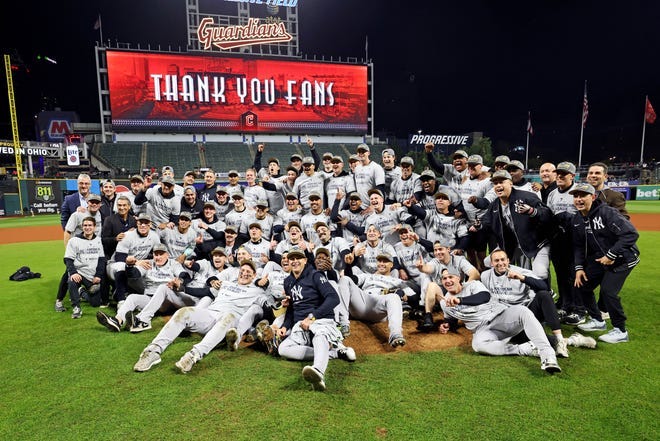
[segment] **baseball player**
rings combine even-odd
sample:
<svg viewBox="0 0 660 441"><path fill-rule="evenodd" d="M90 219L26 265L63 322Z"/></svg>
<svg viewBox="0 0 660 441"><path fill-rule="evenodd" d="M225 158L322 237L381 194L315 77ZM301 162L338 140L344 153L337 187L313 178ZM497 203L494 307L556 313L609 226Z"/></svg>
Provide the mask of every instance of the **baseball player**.
<svg viewBox="0 0 660 441"><path fill-rule="evenodd" d="M326 177L325 173L315 171L315 160L311 157L305 157L302 162L303 168L303 172L296 180L293 186L292 192L296 194L304 210L308 213L311 209L311 203L310 198L312 194L317 194L321 202L321 208L323 208L323 199Z"/></svg>
<svg viewBox="0 0 660 441"><path fill-rule="evenodd" d="M161 244L158 234L151 229L151 218L145 213L138 215L137 222L137 228L126 233L124 237L117 245L116 251L108 262L107 269L108 278L115 282L115 289L114 298L118 303L125 300L129 282L126 275L126 262L129 257L133 257L136 260L144 260L148 259L154 246ZM132 286L132 288L138 292L143 290L143 286Z"/></svg>
<svg viewBox="0 0 660 441"><path fill-rule="evenodd" d="M541 279L547 279L549 275L549 236L552 225L552 213L537 195L514 187L509 172L500 170L494 173L491 179L493 183L497 199L491 203L488 210L482 219L481 227L492 233L497 243L497 247L505 250L512 261L518 266L530 269Z"/></svg>
<svg viewBox="0 0 660 441"><path fill-rule="evenodd" d="M343 338L334 319L334 309L339 303L339 295L323 275L307 264L306 254L298 249L289 250L288 257L290 263L291 273L284 281L284 289L290 301L283 326L278 331L279 336L284 336L290 328L290 335L279 346L279 353L282 357L293 360L313 360L313 364L305 366L302 371L303 379L312 384L313 390L325 391L325 373L329 358L339 358L349 361L356 361L355 351L342 343Z"/></svg>
<svg viewBox="0 0 660 441"><path fill-rule="evenodd" d="M565 245L572 243L572 231L571 222L577 210L573 203L573 197L570 192L574 185L574 179L576 171L575 165L569 162L560 162L556 168L556 188L548 194L546 204L553 214L557 225L556 231L551 240L551 260L555 271L559 297L557 304L560 320L564 323L570 325L577 325L585 322L585 311L579 294L574 288L573 283L575 279L573 249Z"/></svg>
<svg viewBox="0 0 660 441"><path fill-rule="evenodd" d="M195 305L201 307L208 306L215 297L211 291L210 283L213 279L217 279L221 272L226 269L227 259L225 250L220 246L211 251L209 260L204 259L192 261L187 259L183 264L186 269L192 273L192 278L185 286L185 293L198 298L199 302Z"/></svg>
<svg viewBox="0 0 660 441"><path fill-rule="evenodd" d="M452 164L440 164L433 155L434 145L433 143L425 143L425 150L428 163L432 169L442 174L448 186L458 190L468 172L467 165L468 154L463 150L456 150L451 156L452 160Z"/></svg>
<svg viewBox="0 0 660 441"><path fill-rule="evenodd" d="M541 360L541 369L549 373L561 372L554 350L548 341L542 326L531 311L522 305L507 306L494 300L484 285L479 281L468 282L463 285L460 280L460 273L452 268L445 268L442 274L442 284L446 291L444 295L438 286L433 283L429 285L429 294L437 295L441 299L441 306L447 321L440 325L440 333L446 333L457 326L460 319L473 334L472 345L474 352L489 355L508 355L539 356ZM521 344L511 344L510 339L523 331L531 341Z"/></svg>
<svg viewBox="0 0 660 441"><path fill-rule="evenodd" d="M209 252L219 245L224 236L222 233L227 224L216 215L216 205L212 202L205 202L203 208L203 214L192 222L191 228L198 237L195 249L195 255L199 258L207 258Z"/></svg>
<svg viewBox="0 0 660 441"><path fill-rule="evenodd" d="M196 240L198 236L197 232L191 228L192 213L188 212L181 212L178 219L178 224L174 229L166 228L159 231L160 240L167 248L168 254L182 264L186 258L192 254L196 244Z"/></svg>
<svg viewBox="0 0 660 441"><path fill-rule="evenodd" d="M577 328L586 331L603 331L607 328L595 299L594 290L596 286L600 286L600 295L610 315L613 328L606 334L599 336L599 340L609 343L617 343L630 341L626 326L626 317L619 294L628 276L639 262L639 250L636 244L639 234L633 225L616 209L597 199L595 188L589 184L577 184L571 191L577 211L572 221L576 272L575 285L579 290L585 307L591 319Z"/></svg>
<svg viewBox="0 0 660 441"><path fill-rule="evenodd" d="M362 227L367 216L363 211L361 207L362 202L360 196L357 192L351 192L348 197L348 209L341 209L345 195L340 189L335 196L335 200L331 208L330 220L337 225L336 230L337 234L341 233L342 237L350 243L352 243L356 235L344 226L349 222L357 226Z"/></svg>
<svg viewBox="0 0 660 441"><path fill-rule="evenodd" d="M364 225L376 225L382 234L382 240L393 245L399 241L398 229L403 223L414 224L416 218L410 214L402 207L387 205L384 204L384 199L383 192L377 189L373 189L368 192L371 204L369 209L373 210L364 221ZM345 227L358 236L364 234L364 227L358 226L348 222Z"/></svg>
<svg viewBox="0 0 660 441"><path fill-rule="evenodd" d="M347 263L353 263L353 259L357 261L356 265L359 271L374 274L377 270L377 256L381 254L388 254L394 257L394 269L398 270L400 266L393 246L381 240L381 232L378 226L373 224L366 227L366 241L354 244L353 252L347 256Z"/></svg>
<svg viewBox="0 0 660 441"><path fill-rule="evenodd" d="M328 216L323 208L323 200L320 193L316 192L313 192L308 195L309 207L308 212L301 217L300 224L303 230L304 235L308 241L313 243L319 240L314 226L319 222L330 223L330 217Z"/></svg>
<svg viewBox="0 0 660 441"><path fill-rule="evenodd" d="M94 194L86 193L85 199L86 207L79 208L68 216L64 228L63 238L65 249L72 236L83 234L82 224L84 219L91 216L95 219L95 223L94 234L100 237L102 227L100 208L101 204L101 196ZM68 271L65 271L60 280L56 297L55 308L55 312L65 312L66 308L63 303L65 297L68 289L69 277ZM85 188L86 179L79 177L78 183Z"/></svg>
<svg viewBox="0 0 660 441"><path fill-rule="evenodd" d="M265 265L269 262L271 247L275 246L274 242L272 243L262 237L263 231L260 223L255 222L249 225L249 232L250 240L244 243L242 246L249 251L256 266L259 270L263 269Z"/></svg>
<svg viewBox="0 0 660 441"><path fill-rule="evenodd" d="M115 317L110 317L102 311L97 311L97 321L113 332L119 332L122 326L126 325L132 333L140 332L151 329L151 319L160 310L166 310L170 307L180 307L197 303L197 299L182 292L183 284L191 278L189 274L177 261L170 259L165 244L158 244L153 247L153 258L139 260L132 256L126 257L126 275L128 280L139 279L145 287L139 294L130 294L119 307ZM141 310L140 314L134 314L135 309Z"/></svg>
<svg viewBox="0 0 660 441"><path fill-rule="evenodd" d="M99 286L102 282L106 258L104 254L101 238L94 233L96 226L96 218L89 216L82 221L83 233L70 239L67 244L64 259L68 276L68 288L73 309L71 318L76 319L82 317L82 310L80 306L80 293L94 285ZM97 294L87 297L91 306L98 306L102 303L97 289Z"/></svg>
<svg viewBox="0 0 660 441"><path fill-rule="evenodd" d="M247 185L244 189L244 196L246 205L250 210L256 207L258 201L262 201L267 200L267 195L266 191L262 186L258 185L256 181L257 173L254 168L248 168L245 173L245 177Z"/></svg>
<svg viewBox="0 0 660 441"><path fill-rule="evenodd" d="M377 258L377 272L373 274L363 273L353 274L352 265L348 265L345 271L345 276L339 279L339 292L342 307L355 319L373 323L379 322L388 319L389 337L388 343L394 348L405 345L407 340L403 337L402 326L403 315L402 300L409 295L414 295L414 291L409 287L407 282L391 275L394 262L393 257L388 254L379 254Z"/></svg>
<svg viewBox="0 0 660 441"><path fill-rule="evenodd" d="M481 274L481 280L491 294L492 298L507 305L523 305L529 308L541 323L546 323L552 332L549 338L549 342L555 349L557 355L564 358L569 358L567 345L595 348L597 343L594 339L577 334L572 335L569 340L563 338L558 314L546 281L537 278L534 273L529 270L511 265L507 255L503 250L496 250L491 253L491 260L492 268Z"/></svg>
<svg viewBox="0 0 660 441"><path fill-rule="evenodd" d="M199 343L194 345L190 351L185 353L174 365L183 373L189 372L195 364L199 361L224 339L227 329L231 328L258 296L262 295L263 289L253 284L256 274L256 270L252 261L243 261L240 266L239 282L219 281L214 282L215 299L206 309L192 306L179 309L147 347L142 352L137 362L134 366L134 372L144 372L161 362L161 355L174 340L183 330L187 330L206 335Z"/></svg>
<svg viewBox="0 0 660 441"><path fill-rule="evenodd" d="M226 334L227 348L231 351L237 350L242 337L257 321L262 328L264 320L268 326L272 323L273 327L277 328L281 327L285 317L286 308L282 306L282 300L284 300L284 280L290 275L290 269L287 250L282 256L281 265L271 261L267 263L262 273L264 275L254 283L265 290L264 294L257 299L240 318L235 327L228 329ZM271 346L267 348L271 354L274 347ZM263 342L263 336L259 340ZM260 329L262 334L264 329Z"/></svg>
<svg viewBox="0 0 660 441"><path fill-rule="evenodd" d="M342 237L332 237L331 234L330 227L324 222L317 222L314 226L318 239L318 241L314 243L314 247L317 248L322 247L327 249L334 269L340 271L344 268L345 256L351 252L351 243Z"/></svg>
<svg viewBox="0 0 660 441"><path fill-rule="evenodd" d="M358 145L356 150L359 161L358 166L354 169L353 174L355 182L355 188L358 194L361 196L363 208L368 208L372 204L370 196L370 191L377 188L383 196L387 190L385 186L385 172L383 167L370 159L370 147L363 143Z"/></svg>
<svg viewBox="0 0 660 441"><path fill-rule="evenodd" d="M170 176L164 176L160 182L160 186L155 186L142 191L137 194L134 201L136 205L148 204L146 211L147 215L153 220L152 228L162 229L168 227L173 228L181 209L181 196L176 196L174 192L175 180ZM150 183L149 178L145 184Z"/></svg>
<svg viewBox="0 0 660 441"><path fill-rule="evenodd" d="M244 197L242 192L235 191L231 196L234 209L226 213L225 218L225 223L228 225L232 225L236 227L239 234L245 237L239 240L247 239L247 228L249 225L249 220L252 215L252 212L246 208Z"/></svg>

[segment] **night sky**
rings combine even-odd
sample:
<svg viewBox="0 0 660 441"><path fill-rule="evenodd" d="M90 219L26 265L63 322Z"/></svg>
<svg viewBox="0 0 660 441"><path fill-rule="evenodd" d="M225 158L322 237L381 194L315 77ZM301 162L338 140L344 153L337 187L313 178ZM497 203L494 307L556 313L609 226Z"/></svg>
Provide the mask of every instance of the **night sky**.
<svg viewBox="0 0 660 441"><path fill-rule="evenodd" d="M350 0L299 0L300 38L301 51L308 55L364 58L367 35L369 57L374 60L375 122L377 135L404 138L410 133L460 134L479 130L492 139L495 153L507 153L513 146L525 144L527 112L531 111L535 133L530 142L530 157L538 155L551 161L570 160L577 162L584 81L588 80L589 118L584 132L583 164L616 156L618 160L639 161L645 94L660 113L660 31L660 3L652 1L492 1L464 0L460 2ZM186 47L185 0L92 0L59 2L27 1L12 4L15 14L3 13L0 19L0 48L19 54L28 70L13 74L21 139L34 139L32 118L40 109L40 95L54 96L62 110L77 111L83 122L98 122L98 98L93 47L100 34L92 28L97 16L101 12L104 39L134 44ZM660 156L660 120L646 129L645 160ZM0 92L0 139L11 138L5 79ZM57 65L37 60L37 53L57 59ZM210 11L211 0L202 1L200 11Z"/></svg>

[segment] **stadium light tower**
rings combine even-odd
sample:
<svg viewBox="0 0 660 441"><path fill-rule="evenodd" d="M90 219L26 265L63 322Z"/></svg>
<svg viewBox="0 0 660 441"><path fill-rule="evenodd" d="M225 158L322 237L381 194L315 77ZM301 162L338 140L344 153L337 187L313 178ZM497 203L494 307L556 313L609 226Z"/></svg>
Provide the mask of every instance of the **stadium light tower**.
<svg viewBox="0 0 660 441"><path fill-rule="evenodd" d="M20 180L23 178L23 171L20 146L16 108L14 94L11 58L9 54L4 54L4 60L6 75L11 122L12 129L13 147L15 156L16 168L18 183L19 207L23 207L22 201Z"/></svg>

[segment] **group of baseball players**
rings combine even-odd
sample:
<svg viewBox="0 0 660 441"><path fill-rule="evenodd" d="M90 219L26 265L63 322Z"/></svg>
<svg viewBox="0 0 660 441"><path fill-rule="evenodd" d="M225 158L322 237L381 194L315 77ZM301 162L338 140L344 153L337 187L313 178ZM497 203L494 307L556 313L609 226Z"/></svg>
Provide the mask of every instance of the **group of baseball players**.
<svg viewBox="0 0 660 441"><path fill-rule="evenodd" d="M491 168L485 166L482 157L457 150L448 165L436 161L433 143L425 146L429 169L415 174L413 157L397 159L392 149L384 148L380 164L371 159L371 147L360 143L344 170L344 158L327 152L320 157L312 140L308 139L309 157L293 154L285 170L276 156L261 164L266 145L259 144L253 166L245 171L243 185L238 170L229 170L227 185L217 185L215 170L207 170L200 185L194 172L186 172L181 186L175 180L173 167L163 166L160 178L136 175L130 178L131 191L118 193L112 180L101 181L101 195L90 194L91 178L83 173L78 178L78 192L66 197L62 209L65 248L64 267L54 310L65 312L64 297L69 292L73 319L82 317L81 301L100 308L96 316L99 323L114 333L126 329L133 333L150 330L156 314L174 314L138 358L133 370L142 373L160 362L163 351L185 330L205 336L174 364L185 373L222 342L233 352L242 340L258 342L268 353L289 359L312 361L301 373L314 390L324 390L328 359L356 360L355 351L342 343L350 334L350 321L388 322L388 344L395 348L406 345L402 322L407 318L417 320L419 332L454 332L461 323L473 333L472 348L482 354L536 356L547 373L561 372L557 357L568 357L568 346L596 348L596 339L577 333L564 339L561 325L573 325L586 332L607 331L606 319L611 319L612 329L598 338L608 344L629 341L625 315L619 294L628 275L639 261L636 231L628 219L623 195L606 187L607 165L592 164L584 182L576 182L576 166L569 162L542 165L539 184L525 180L523 163L499 155ZM555 271L557 294L551 288L551 261ZM110 304L116 305L116 314L108 314ZM600 286L598 302L593 290Z"/></svg>

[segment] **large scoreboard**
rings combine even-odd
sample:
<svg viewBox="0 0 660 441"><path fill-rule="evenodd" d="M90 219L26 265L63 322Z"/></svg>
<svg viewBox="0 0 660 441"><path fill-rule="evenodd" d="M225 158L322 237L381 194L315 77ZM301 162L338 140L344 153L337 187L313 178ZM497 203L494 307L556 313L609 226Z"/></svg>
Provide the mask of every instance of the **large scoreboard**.
<svg viewBox="0 0 660 441"><path fill-rule="evenodd" d="M368 74L367 65L274 59L259 57L196 55L107 50L107 60L111 116L114 131L122 132L229 133L366 134L368 130Z"/></svg>

